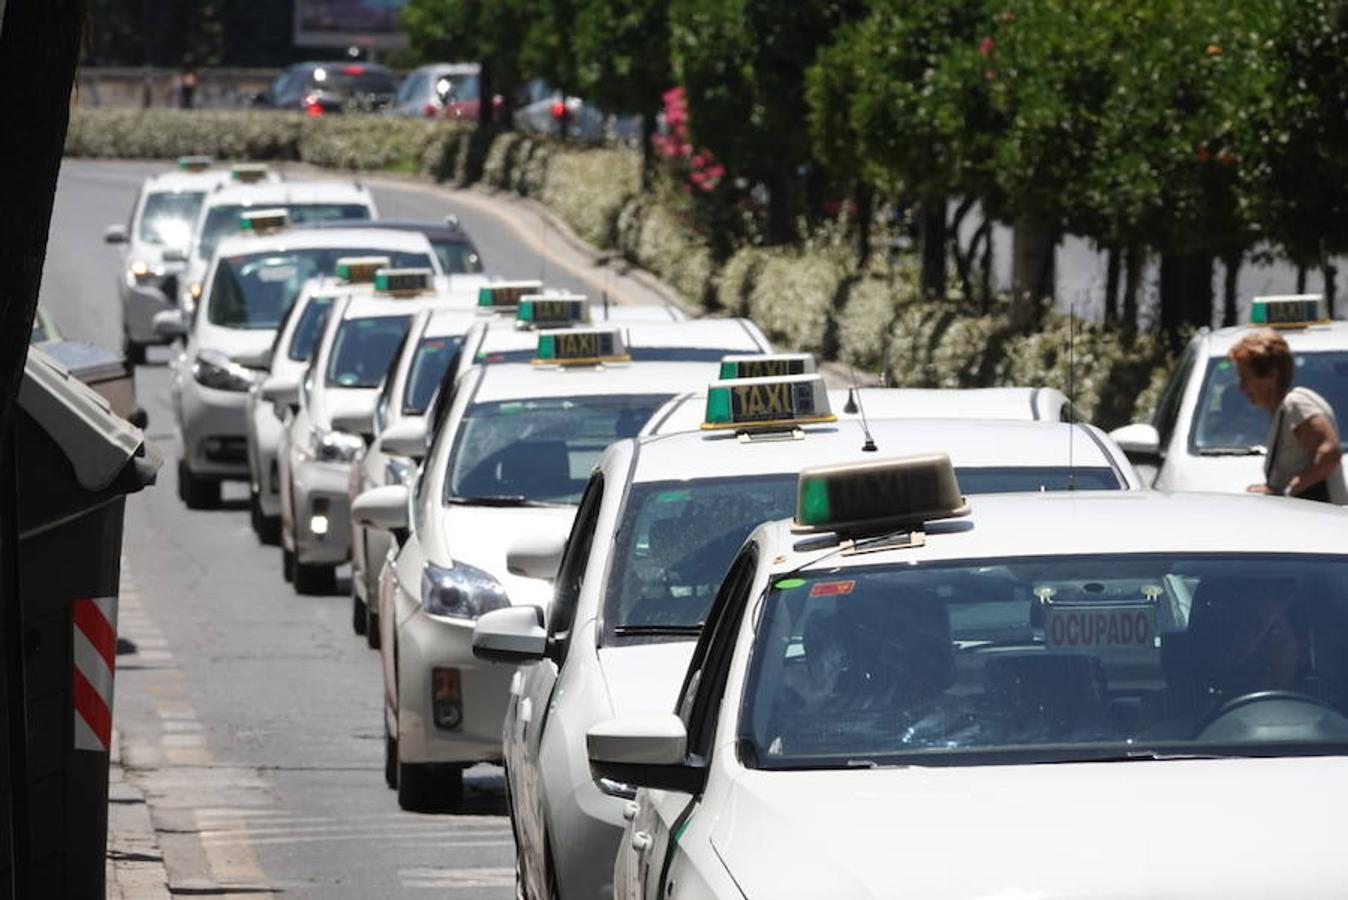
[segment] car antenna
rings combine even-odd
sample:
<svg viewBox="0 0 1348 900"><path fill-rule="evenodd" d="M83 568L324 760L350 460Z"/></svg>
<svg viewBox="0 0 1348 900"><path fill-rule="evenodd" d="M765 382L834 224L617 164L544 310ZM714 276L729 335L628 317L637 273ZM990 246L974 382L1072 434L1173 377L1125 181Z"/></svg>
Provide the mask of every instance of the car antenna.
<svg viewBox="0 0 1348 900"><path fill-rule="evenodd" d="M1068 397L1067 420L1069 424L1068 433L1069 452L1068 457L1068 470L1066 488L1069 492L1075 490L1074 448L1076 419L1074 398L1075 394L1075 381L1074 300L1069 305L1068 366Z"/></svg>
<svg viewBox="0 0 1348 900"><path fill-rule="evenodd" d="M849 364L853 384L849 391L848 406L854 405L859 414L865 440L861 448L862 452L876 452L878 448L869 429L864 407L861 401L857 375L855 367ZM845 406L844 411L849 413L849 407Z"/></svg>

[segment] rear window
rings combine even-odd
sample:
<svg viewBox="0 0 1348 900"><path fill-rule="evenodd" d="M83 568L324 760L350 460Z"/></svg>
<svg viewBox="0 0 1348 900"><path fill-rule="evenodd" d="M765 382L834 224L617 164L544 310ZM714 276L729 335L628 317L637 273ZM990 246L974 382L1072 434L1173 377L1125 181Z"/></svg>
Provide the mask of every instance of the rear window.
<svg viewBox="0 0 1348 900"><path fill-rule="evenodd" d="M477 274L484 270L479 256L472 244L462 241L431 240L431 244L446 274Z"/></svg>
<svg viewBox="0 0 1348 900"><path fill-rule="evenodd" d="M331 386L351 388L374 388L380 385L404 337L410 322L410 316L403 316L350 319L340 323L329 356L326 383Z"/></svg>
<svg viewBox="0 0 1348 900"><path fill-rule="evenodd" d="M210 259L220 239L240 232L240 217L244 210L263 207L248 207L236 204L213 206L207 212L200 237L198 254L201 258ZM269 204L264 208L286 208L293 223L298 225L342 219L368 220L372 217L370 208L364 204Z"/></svg>
<svg viewBox="0 0 1348 900"><path fill-rule="evenodd" d="M336 93L357 94L392 94L395 90L395 83L391 74L382 70L372 70L356 66L342 68L319 68L311 71L309 86Z"/></svg>

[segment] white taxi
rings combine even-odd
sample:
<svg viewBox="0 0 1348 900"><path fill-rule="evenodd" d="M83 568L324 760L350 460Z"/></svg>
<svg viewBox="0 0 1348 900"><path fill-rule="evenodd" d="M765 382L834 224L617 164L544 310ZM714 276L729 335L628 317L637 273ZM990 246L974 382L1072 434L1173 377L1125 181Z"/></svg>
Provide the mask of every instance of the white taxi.
<svg viewBox="0 0 1348 900"><path fill-rule="evenodd" d="M702 409L713 413L694 431L654 433L610 446L595 468L572 530L558 575L556 594L547 613L518 606L485 614L475 626L474 651L487 660L523 665L513 681L503 729L503 747L521 879L527 896L548 896L548 884L565 897L607 897L628 793L620 784L597 785L591 778L583 735L590 726L615 716L669 710L716 588L740 545L757 524L792 513L798 472L803 468L847 460L861 462L882 454L948 451L970 493L1040 490L1137 490L1139 486L1122 454L1102 452L1099 434L1088 426L1053 423L935 419L872 419L867 430L855 421L836 422L818 374L720 381L702 396ZM730 418L716 415L721 396L761 393L764 400L730 400ZM775 418L765 423L748 415L756 405ZM1073 441L1079 468L1068 467L1065 449Z"/></svg>
<svg viewBox="0 0 1348 900"><path fill-rule="evenodd" d="M1348 893L1348 863L1338 851L1337 808L1348 777L1348 562L1340 511L1284 498L1112 492L963 497L947 458L930 456L807 470L800 474L795 518L760 525L737 553L722 581L671 711L618 718L590 728L586 740L595 777L638 788L613 872L615 898L978 898L1335 897Z"/></svg>
<svg viewBox="0 0 1348 900"><path fill-rule="evenodd" d="M298 390L297 402L287 418L277 451L283 573L300 593L331 593L335 588L335 568L349 559L350 547L349 487L353 462L362 448L379 391L417 313L452 302L434 290L430 269L381 269L375 274L372 292L350 293L334 303ZM262 391L264 398L276 400L280 390L269 383Z"/></svg>
<svg viewBox="0 0 1348 900"><path fill-rule="evenodd" d="M1348 322L1327 320L1320 295L1298 295L1287 297L1258 297L1252 302L1250 325L1200 331L1187 346L1149 421L1125 426L1110 433L1157 489L1243 492L1249 484L1262 483L1269 414L1251 404L1238 388L1236 367L1226 354L1253 327L1278 327L1295 359L1294 385L1309 387L1330 402L1340 423L1348 422Z"/></svg>
<svg viewBox="0 0 1348 900"><path fill-rule="evenodd" d="M471 645L474 621L482 614L511 604L546 605L556 564L556 537L567 532L594 462L610 442L637 434L651 414L674 394L706 380L716 363L631 363L622 329L609 326L537 332L534 363L502 363L470 368L458 383L444 422L437 431L415 486L387 485L362 494L353 505L353 518L365 525L409 534L382 569L378 617L385 681L386 775L404 808L432 808L454 803L461 794L463 766L501 758L501 731L511 672L475 660Z"/></svg>
<svg viewBox="0 0 1348 900"><path fill-rule="evenodd" d="M418 234L374 230L288 231L284 210L259 210L242 216L241 224L248 233L222 240L208 272L208 289L190 315L179 309L157 314L154 327L162 336L186 338L183 349L170 363L171 406L182 438L182 454L178 466L178 493L189 508L208 508L219 503L221 480L248 480L248 392L262 379L277 328L305 282L313 275L331 273L338 257L378 254L388 256L396 267L439 265L426 239Z"/></svg>
<svg viewBox="0 0 1348 900"><path fill-rule="evenodd" d="M117 288L122 310L123 353L132 363L144 363L146 346L165 343L153 330L153 317L159 312L177 307L180 279L185 270L199 212L208 193L243 177L250 167L217 167L209 157L180 156L174 170L147 178L138 193L127 225L111 225L104 231L104 242L123 246L122 263L117 275ZM276 180L278 176L264 169L266 179Z"/></svg>
<svg viewBox="0 0 1348 900"><path fill-rule="evenodd" d="M348 494L351 500L367 490L381 485L410 483L427 448L425 420L435 393L460 351L465 334L479 321L475 312L463 309L434 309L417 314L399 354L385 378L369 422L353 430L380 438L368 442L354 460ZM351 558L352 624L356 635L364 635L372 648L378 647L377 598L380 569L393 541L389 533L351 522Z"/></svg>

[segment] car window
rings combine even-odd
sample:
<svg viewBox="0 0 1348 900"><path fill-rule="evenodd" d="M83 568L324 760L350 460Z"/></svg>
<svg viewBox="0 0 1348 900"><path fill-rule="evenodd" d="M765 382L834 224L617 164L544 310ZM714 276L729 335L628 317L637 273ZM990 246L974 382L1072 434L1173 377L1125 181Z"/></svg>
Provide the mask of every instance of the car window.
<svg viewBox="0 0 1348 900"><path fill-rule="evenodd" d="M148 194L141 214L137 235L139 240L146 243L171 247L187 248L191 241L192 231L205 196L203 192L189 191L173 192L163 191Z"/></svg>
<svg viewBox="0 0 1348 900"><path fill-rule="evenodd" d="M290 360L300 362L308 360L323 329L334 298L314 296L306 305L292 333L287 355Z"/></svg>
<svg viewBox="0 0 1348 900"><path fill-rule="evenodd" d="M1348 734L1348 557L1158 553L1026 558L836 567L775 579L762 603L738 725L740 758L759 768L848 767L864 764L975 765L1022 761L1059 762L1185 754L1282 755L1343 751Z"/></svg>
<svg viewBox="0 0 1348 900"><path fill-rule="evenodd" d="M749 546L742 551L731 566L721 586L691 660L680 695L678 709L687 729L689 754L704 758L709 754L715 732L715 720L724 692L726 679L745 611L748 607L757 567L757 547Z"/></svg>
<svg viewBox="0 0 1348 900"><path fill-rule="evenodd" d="M198 256L209 260L221 238L240 232L240 215L251 207L235 204L221 204L208 208L198 243ZM277 204L266 208L286 208L293 224L304 224L341 219L367 220L371 218L371 210L366 204ZM348 250L347 255L356 255ZM382 255L386 251L377 251Z"/></svg>
<svg viewBox="0 0 1348 900"><path fill-rule="evenodd" d="M398 350L404 339L411 320L409 315L355 318L342 321L338 327L328 354L328 364L325 379L326 385L347 388L376 388L382 383Z"/></svg>
<svg viewBox="0 0 1348 900"><path fill-rule="evenodd" d="M1238 388L1236 364L1225 358L1216 358L1209 361L1195 411L1190 441L1192 448L1200 453L1227 450L1239 451L1264 445L1271 418L1267 412L1252 405ZM1314 390L1329 403L1340 423L1348 421L1348 352L1333 352L1294 353L1295 369L1292 384ZM1348 447L1348 433L1340 436Z"/></svg>
<svg viewBox="0 0 1348 900"><path fill-rule="evenodd" d="M425 414L450 363L457 353L462 339L457 336L424 337L415 349L406 380L400 411L405 414L420 415Z"/></svg>
<svg viewBox="0 0 1348 900"><path fill-rule="evenodd" d="M603 474L596 473L591 479L581 500L558 572L555 595L548 619L549 642L555 646L558 660L565 657L577 606L582 590L600 514L604 490Z"/></svg>

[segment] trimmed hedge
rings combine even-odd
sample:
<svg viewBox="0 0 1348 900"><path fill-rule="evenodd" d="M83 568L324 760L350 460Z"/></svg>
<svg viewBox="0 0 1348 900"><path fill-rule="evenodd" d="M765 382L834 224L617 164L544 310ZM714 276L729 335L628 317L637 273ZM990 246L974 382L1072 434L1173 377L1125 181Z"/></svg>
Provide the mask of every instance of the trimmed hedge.
<svg viewBox="0 0 1348 900"><path fill-rule="evenodd" d="M1068 318L1048 312L1034 333L1016 333L1005 309L970 310L958 296L931 303L921 299L913 259L861 269L852 258L841 229L826 230L801 248L743 247L719 264L709 244L682 215L686 202L672 190L641 191L639 153L625 149L583 149L519 133L501 133L486 143L465 126L383 116L309 117L265 111L120 110L73 108L65 152L74 157L171 159L181 155L208 154L221 159L299 161L342 170L416 173L465 186L476 177L471 159L481 161L480 178L485 185L540 200L589 243L615 251L661 278L687 299L708 309L752 317L782 347L819 352L869 370L883 370L889 383L908 386L965 387L1016 384L1069 388L1069 368L1074 370L1074 399L1081 410L1106 428L1141 418L1153 408L1173 363L1161 339L1144 334L1129 342L1116 332L1077 321L1073 365L1068 367Z"/></svg>

